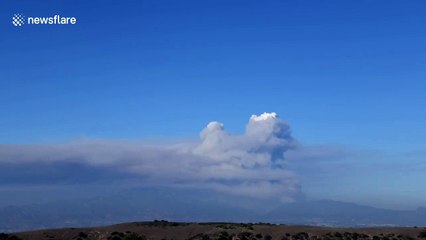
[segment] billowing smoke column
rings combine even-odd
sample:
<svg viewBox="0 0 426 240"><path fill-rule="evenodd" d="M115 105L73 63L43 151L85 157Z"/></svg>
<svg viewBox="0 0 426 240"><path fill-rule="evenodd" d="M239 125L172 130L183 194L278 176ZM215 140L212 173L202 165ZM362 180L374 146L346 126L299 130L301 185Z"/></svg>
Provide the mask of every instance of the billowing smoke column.
<svg viewBox="0 0 426 240"><path fill-rule="evenodd" d="M252 115L246 127L246 132L242 135L231 135L225 129L223 124L218 122L210 122L200 135L202 142L193 151L194 155L202 156L204 160L210 164L212 168L217 170L213 183L218 189L239 194L261 197L279 197L284 201L291 201L299 192L299 188L295 175L285 169L285 152L289 149L295 146L295 142L291 136L289 125L279 118L277 114L273 113L264 113L258 116ZM226 182L220 181L225 179L228 180Z"/></svg>
<svg viewBox="0 0 426 240"><path fill-rule="evenodd" d="M276 113L264 113L258 116L252 115L245 131L244 135L238 136L234 136L225 131L223 123L215 122L210 122L200 135L202 142L195 150L194 153L204 155L214 159L222 160L227 162L235 160L239 162L243 167L264 166L271 166L269 165L281 166L284 162L284 152L295 145L290 133L289 127L284 121L280 119Z"/></svg>

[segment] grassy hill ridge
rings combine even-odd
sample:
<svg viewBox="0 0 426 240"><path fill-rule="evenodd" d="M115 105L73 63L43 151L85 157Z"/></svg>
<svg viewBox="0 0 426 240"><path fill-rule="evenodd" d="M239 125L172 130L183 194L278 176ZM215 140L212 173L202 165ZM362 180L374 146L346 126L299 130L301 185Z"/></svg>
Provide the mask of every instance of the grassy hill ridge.
<svg viewBox="0 0 426 240"><path fill-rule="evenodd" d="M412 227L343 228L318 227L310 226L302 226L278 225L265 223L190 223L160 221L154 221L150 222L140 222L126 223L108 226L85 228L73 228L53 229L22 232L8 234L4 233L0 233L0 240L107 240L219 240L405 240L426 239L426 228Z"/></svg>

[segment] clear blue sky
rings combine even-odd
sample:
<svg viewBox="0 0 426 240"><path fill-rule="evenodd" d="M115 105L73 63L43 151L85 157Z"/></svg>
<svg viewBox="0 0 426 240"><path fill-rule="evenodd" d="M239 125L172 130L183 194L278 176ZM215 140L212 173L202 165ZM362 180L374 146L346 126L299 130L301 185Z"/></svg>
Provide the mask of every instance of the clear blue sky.
<svg viewBox="0 0 426 240"><path fill-rule="evenodd" d="M268 1L161 1L19 1L3 0L0 7L0 143L61 143L84 137L108 139L194 138L210 120L222 121L230 132L242 133L250 114L275 111L291 125L294 136L305 144L343 145L352 149L382 151L399 161L398 154L421 151L426 149L426 1ZM77 17L77 26L31 26L15 27L10 23L13 13L22 13L27 16L50 16L55 14ZM419 184L425 172L418 172L407 183L414 192L424 190ZM318 186L312 192L321 192ZM336 190L336 196L343 193Z"/></svg>

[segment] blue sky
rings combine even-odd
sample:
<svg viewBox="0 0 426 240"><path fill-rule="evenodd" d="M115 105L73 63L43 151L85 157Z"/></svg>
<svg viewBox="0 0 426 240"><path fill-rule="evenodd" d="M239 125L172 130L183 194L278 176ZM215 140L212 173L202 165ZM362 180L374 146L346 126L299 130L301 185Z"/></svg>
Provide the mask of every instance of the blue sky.
<svg viewBox="0 0 426 240"><path fill-rule="evenodd" d="M303 186L311 197L340 199L399 207L412 207L426 205L426 190L421 184L424 174L426 138L426 44L426 3L422 1L153 1L7 1L0 2L0 113L0 144L49 144L64 143L82 138L117 140L142 139L179 139L196 138L207 123L213 120L223 122L228 132L242 134L249 115L275 111L291 126L293 136L305 145L338 146L356 153L337 164L344 169L357 169L360 173L347 176L333 172L341 168L325 164L325 175L303 178ZM73 26L31 26L15 27L10 23L13 13L22 13L27 16L50 16L55 14L77 17L77 24ZM395 198L396 203L385 203L382 198ZM377 172L364 171L372 166L379 166ZM353 193L352 188L360 189L362 198ZM343 178L337 184L332 178ZM399 181L393 182L400 173Z"/></svg>

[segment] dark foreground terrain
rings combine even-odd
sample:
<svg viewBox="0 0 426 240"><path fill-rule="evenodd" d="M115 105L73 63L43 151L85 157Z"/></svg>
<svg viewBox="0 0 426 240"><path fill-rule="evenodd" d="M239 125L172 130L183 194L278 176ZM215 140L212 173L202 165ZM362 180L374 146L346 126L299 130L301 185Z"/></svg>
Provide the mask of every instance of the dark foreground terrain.
<svg viewBox="0 0 426 240"><path fill-rule="evenodd" d="M282 240L381 240L426 239L426 228L415 227L395 228L391 227L363 228L335 228L300 226L278 225L260 223L256 224L216 223L179 223L163 221L156 221L152 222L139 222L114 225L102 227L84 228L70 228L32 231L13 233L0 233L0 240L17 240L21 239L28 240L95 240L143 240L147 239L158 240L166 239L183 240L207 240L211 239L220 240L271 240L273 239Z"/></svg>

